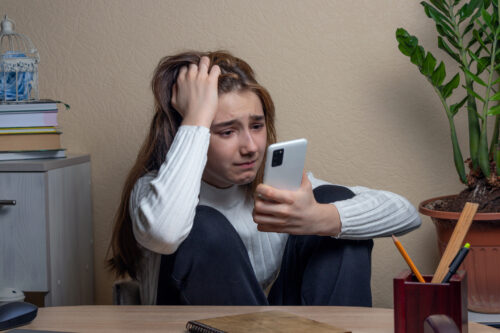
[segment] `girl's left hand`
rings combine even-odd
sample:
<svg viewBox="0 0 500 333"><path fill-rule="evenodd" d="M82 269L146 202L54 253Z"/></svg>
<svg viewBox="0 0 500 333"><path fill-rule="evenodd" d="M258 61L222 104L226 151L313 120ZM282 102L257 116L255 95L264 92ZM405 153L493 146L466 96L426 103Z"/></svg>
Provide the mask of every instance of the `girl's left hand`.
<svg viewBox="0 0 500 333"><path fill-rule="evenodd" d="M316 201L312 190L312 186L305 172L303 172L302 180L300 188L295 191L281 190L261 183L257 186L254 200L255 204L253 212L254 221L258 224L257 230L267 232L275 232L305 235L327 235L332 236L336 235L340 232L341 226L339 214L336 208L333 204L321 204Z"/></svg>

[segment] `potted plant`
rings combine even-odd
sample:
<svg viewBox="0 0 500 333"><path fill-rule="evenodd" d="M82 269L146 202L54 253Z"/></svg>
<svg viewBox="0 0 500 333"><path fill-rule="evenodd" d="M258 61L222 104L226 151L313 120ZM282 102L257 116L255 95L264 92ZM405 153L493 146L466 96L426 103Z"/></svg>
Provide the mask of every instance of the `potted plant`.
<svg viewBox="0 0 500 333"><path fill-rule="evenodd" d="M466 201L479 203L479 210L465 240L471 244L471 251L463 264L468 273L469 287L468 303L471 310L481 312L500 313L500 149L499 138L500 116L500 42L500 32L498 0L429 0L421 2L426 14L435 24L438 35L438 46L457 63L457 72L448 81L445 65L441 60L438 65L436 58L419 44L417 39L402 28L397 29L396 34L399 50L410 59L433 87L444 109L449 122L454 163L460 180L466 187L460 194L424 200L419 206L419 211L433 219L438 235L438 246L442 254ZM459 112L468 112L469 151L470 157L464 161L453 117ZM454 95L460 98L449 98Z"/></svg>

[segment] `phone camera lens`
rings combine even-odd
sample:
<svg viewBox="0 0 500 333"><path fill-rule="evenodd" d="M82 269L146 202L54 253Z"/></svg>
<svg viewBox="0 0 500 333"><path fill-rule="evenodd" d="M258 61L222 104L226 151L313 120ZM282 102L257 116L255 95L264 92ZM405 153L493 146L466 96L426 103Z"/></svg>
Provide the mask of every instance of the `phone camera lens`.
<svg viewBox="0 0 500 333"><path fill-rule="evenodd" d="M284 153L284 149L279 149L274 151L273 150L272 163L272 167L276 167L277 166L282 165Z"/></svg>

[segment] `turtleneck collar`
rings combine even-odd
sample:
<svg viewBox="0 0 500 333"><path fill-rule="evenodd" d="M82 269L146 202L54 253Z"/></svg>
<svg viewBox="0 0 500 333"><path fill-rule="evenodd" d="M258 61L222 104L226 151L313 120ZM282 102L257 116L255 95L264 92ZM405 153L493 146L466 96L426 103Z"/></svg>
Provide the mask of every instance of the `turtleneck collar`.
<svg viewBox="0 0 500 333"><path fill-rule="evenodd" d="M230 187L222 189L211 185L207 183L202 180L201 184L200 193L200 204L204 205L208 205L213 207L230 208L242 203L245 201L246 197L247 186L243 185L233 185Z"/></svg>

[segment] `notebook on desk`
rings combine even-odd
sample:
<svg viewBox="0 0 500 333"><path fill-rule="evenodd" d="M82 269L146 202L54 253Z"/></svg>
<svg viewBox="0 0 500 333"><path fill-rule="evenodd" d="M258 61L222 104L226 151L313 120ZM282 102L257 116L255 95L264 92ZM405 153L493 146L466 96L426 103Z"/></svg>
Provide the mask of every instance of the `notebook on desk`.
<svg viewBox="0 0 500 333"><path fill-rule="evenodd" d="M478 312L468 311L468 320L471 322L475 322L492 327L496 328L500 328L500 314L480 313Z"/></svg>
<svg viewBox="0 0 500 333"><path fill-rule="evenodd" d="M31 330L26 330L21 328L17 328L17 329L10 330L9 333L72 333L70 332L53 331L49 331Z"/></svg>
<svg viewBox="0 0 500 333"><path fill-rule="evenodd" d="M327 333L350 333L350 331L293 314L280 311L266 311L264 312L256 312L238 315L233 315L218 317L189 321L186 326L189 332L194 332L233 333L231 332L246 333L289 332L304 332Z"/></svg>

